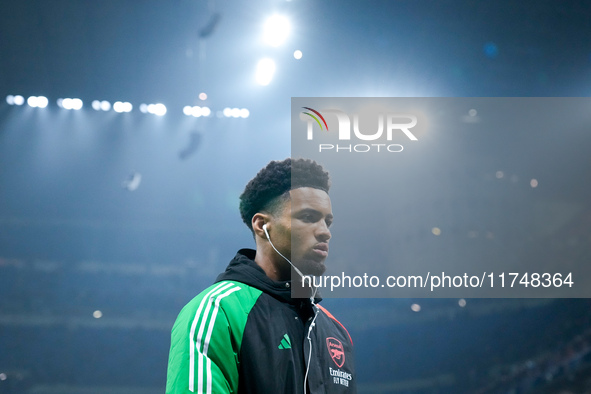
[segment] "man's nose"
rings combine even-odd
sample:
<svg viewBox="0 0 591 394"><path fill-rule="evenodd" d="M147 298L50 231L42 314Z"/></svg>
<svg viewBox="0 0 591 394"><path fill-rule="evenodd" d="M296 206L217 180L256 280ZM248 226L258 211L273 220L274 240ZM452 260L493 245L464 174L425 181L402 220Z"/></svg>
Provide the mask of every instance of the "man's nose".
<svg viewBox="0 0 591 394"><path fill-rule="evenodd" d="M324 242L328 241L331 237L331 233L329 228L325 221L321 221L319 227L320 225L320 227L316 235L319 240L320 241Z"/></svg>

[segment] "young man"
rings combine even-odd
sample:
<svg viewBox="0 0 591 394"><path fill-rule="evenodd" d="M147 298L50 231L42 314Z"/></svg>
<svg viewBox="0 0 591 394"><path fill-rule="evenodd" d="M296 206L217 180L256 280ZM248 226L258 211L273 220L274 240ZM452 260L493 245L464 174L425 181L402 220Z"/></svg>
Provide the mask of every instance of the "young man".
<svg viewBox="0 0 591 394"><path fill-rule="evenodd" d="M257 250L241 249L214 284L189 302L180 313L172 330L166 393L259 393L263 394L338 393L356 393L356 383L354 374L353 343L346 329L330 313L320 306L314 290L302 286L301 275L320 275L324 273L331 235L329 228L333 219L329 190L329 175L316 163L309 160L272 161L249 182L240 198L240 211L243 219L254 235ZM295 285L307 298L292 298L291 290Z"/></svg>

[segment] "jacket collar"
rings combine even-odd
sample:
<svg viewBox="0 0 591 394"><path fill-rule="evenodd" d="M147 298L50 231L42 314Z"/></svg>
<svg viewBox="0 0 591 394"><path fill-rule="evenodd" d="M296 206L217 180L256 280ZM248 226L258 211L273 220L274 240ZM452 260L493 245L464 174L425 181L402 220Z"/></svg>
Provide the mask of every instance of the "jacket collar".
<svg viewBox="0 0 591 394"><path fill-rule="evenodd" d="M256 251L252 249L241 249L230 262L225 271L217 277L216 282L227 280L237 281L248 285L267 293L276 298L286 303L295 304L301 302L301 299L296 298L292 298L291 291L291 281L275 281L269 278L263 270L254 260L256 255ZM314 302L320 302L320 298L316 297Z"/></svg>

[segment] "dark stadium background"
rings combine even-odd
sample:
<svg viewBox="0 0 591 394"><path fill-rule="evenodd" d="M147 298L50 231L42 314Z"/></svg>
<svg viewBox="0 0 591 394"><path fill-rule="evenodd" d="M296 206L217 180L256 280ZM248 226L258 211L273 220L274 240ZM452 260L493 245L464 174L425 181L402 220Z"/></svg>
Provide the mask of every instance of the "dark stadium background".
<svg viewBox="0 0 591 394"><path fill-rule="evenodd" d="M237 199L246 182L270 160L290 156L290 98L321 96L396 96L487 97L589 96L591 89L591 1L352 1L106 0L4 1L0 2L0 315L0 393L72 394L77 393L162 393L165 385L170 328L180 308L214 279L240 247L252 246L252 237L238 216ZM359 393L591 393L591 303L586 299L468 299L462 308L457 299L327 299L324 304L348 327L356 346ZM523 234L531 245L555 242L560 254L538 258L591 262L591 165L585 154L591 147L590 130L580 131L572 161L557 162L552 153L572 147L551 145L531 134L537 154L549 157L539 174L551 188L540 183L539 191L548 205L560 208L548 215L550 232ZM266 16L278 11L291 18L292 32L285 45L273 49L260 43L261 26ZM255 66L261 57L273 57L278 67L268 87L254 83ZM132 113L94 111L92 100L127 101L134 105ZM9 105L6 96L47 96L48 108ZM162 117L139 112L140 103L165 103L168 112ZM79 98L85 103L81 111L69 111L55 105L58 98ZM209 106L214 115L195 119L182 113L186 106ZM223 108L248 108L249 118L224 117ZM511 157L514 168L528 168L528 156ZM402 215L399 225L410 229L414 224ZM509 159L500 151L497 164L507 164ZM299 61L291 55L297 48L304 53ZM433 234L415 235L414 243Z"/></svg>

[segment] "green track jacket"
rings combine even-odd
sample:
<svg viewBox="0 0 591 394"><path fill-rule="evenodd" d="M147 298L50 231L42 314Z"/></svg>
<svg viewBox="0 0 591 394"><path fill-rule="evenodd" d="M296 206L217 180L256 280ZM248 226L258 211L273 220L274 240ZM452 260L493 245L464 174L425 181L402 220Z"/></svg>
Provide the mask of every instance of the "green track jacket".
<svg viewBox="0 0 591 394"><path fill-rule="evenodd" d="M224 272L219 276L216 283L199 294L182 309L172 329L166 393L215 393L303 394L306 386L306 393L356 393L353 352L353 343L346 329L323 307L314 305L307 299L291 299L290 281L280 282L271 280L254 261L255 250L241 249Z"/></svg>

